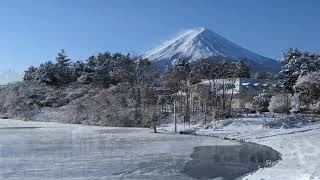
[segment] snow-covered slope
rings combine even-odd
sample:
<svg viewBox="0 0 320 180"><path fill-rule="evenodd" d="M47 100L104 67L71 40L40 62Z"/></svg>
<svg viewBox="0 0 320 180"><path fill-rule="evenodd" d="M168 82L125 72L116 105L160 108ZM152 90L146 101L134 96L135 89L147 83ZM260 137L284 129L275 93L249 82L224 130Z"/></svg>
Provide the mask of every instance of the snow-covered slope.
<svg viewBox="0 0 320 180"><path fill-rule="evenodd" d="M159 47L143 55L144 58L147 58L155 63L160 66L165 66L173 64L179 58L185 58L191 61L195 61L199 59L204 58L215 56L220 56L230 58L230 59L245 58L251 69L255 71L270 71L275 72L280 69L280 63L272 59L268 58L262 56L252 52L228 40L214 32L202 27L188 30L176 37L168 41Z"/></svg>

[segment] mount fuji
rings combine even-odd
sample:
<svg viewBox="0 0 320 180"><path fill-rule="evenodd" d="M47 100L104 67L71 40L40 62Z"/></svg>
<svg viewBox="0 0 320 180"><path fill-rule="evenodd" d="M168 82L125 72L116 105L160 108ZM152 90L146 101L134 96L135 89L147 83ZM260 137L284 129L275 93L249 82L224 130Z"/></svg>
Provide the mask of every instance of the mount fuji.
<svg viewBox="0 0 320 180"><path fill-rule="evenodd" d="M214 32L202 27L188 30L182 33L176 37L166 42L159 47L153 50L142 55L143 58L147 58L151 61L155 63L159 67L163 67L173 65L177 59L181 58L185 58L190 62L205 58L217 56L224 57L233 61L239 58L244 59L252 71L279 72L280 68L280 62L257 54L246 49L230 41Z"/></svg>

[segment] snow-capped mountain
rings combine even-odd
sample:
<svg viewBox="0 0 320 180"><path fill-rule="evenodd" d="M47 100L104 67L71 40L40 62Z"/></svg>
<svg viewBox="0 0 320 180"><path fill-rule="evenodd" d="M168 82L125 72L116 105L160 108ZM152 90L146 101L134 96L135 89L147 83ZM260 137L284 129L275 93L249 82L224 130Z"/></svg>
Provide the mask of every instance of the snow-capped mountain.
<svg viewBox="0 0 320 180"><path fill-rule="evenodd" d="M280 64L278 61L259 55L248 50L228 40L214 32L202 27L188 30L182 33L176 37L166 42L158 48L155 49L143 55L143 58L147 58L152 61L156 63L160 67L174 64L175 61L180 58L185 58L191 61L195 61L204 58L215 56L219 56L226 57L230 59L234 60L238 58L244 58L249 66L253 71L265 71L276 72L280 70Z"/></svg>

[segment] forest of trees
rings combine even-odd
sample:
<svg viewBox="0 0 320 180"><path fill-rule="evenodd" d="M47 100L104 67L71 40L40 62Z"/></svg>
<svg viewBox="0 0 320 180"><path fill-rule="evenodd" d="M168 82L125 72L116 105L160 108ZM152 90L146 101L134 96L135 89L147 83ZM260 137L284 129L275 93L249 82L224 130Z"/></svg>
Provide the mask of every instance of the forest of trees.
<svg viewBox="0 0 320 180"><path fill-rule="evenodd" d="M278 76L282 76L285 80L284 82L282 91L277 93L260 95L259 97L256 97L254 102L260 111L266 111L270 110L271 112L280 113L311 113L315 114L320 112L320 97L318 92L320 89L320 55L316 53L305 52L294 49L289 49L285 52L284 52L281 60L282 64L282 69Z"/></svg>
<svg viewBox="0 0 320 180"><path fill-rule="evenodd" d="M0 109L1 113L6 115L28 119L47 120L58 119L64 122L111 126L142 126L155 127L168 113L163 111L163 107L172 104L172 98L177 98L179 105L178 111L190 116L190 102L189 95L183 98L179 98L178 96L166 97L161 96L161 90L165 89L173 94L179 92L190 94L190 89L192 85L201 81L201 79L210 79L236 77L250 77L250 72L244 60L240 60L232 62L221 57L208 58L192 63L180 58L175 65L164 70L157 69L151 62L146 59L133 58L129 55L125 55L118 53L112 54L108 52L98 54L90 57L84 61L71 61L66 54L64 50L60 51L54 61L49 61L44 63L37 67L30 66L25 72L24 81L22 82L10 85L2 90L0 97L1 105ZM204 92L205 103L206 109L213 108L213 96ZM227 103L222 103L224 107L224 111Z"/></svg>
<svg viewBox="0 0 320 180"><path fill-rule="evenodd" d="M134 58L129 55L105 52L90 57L83 61L71 61L62 49L54 60L46 62L37 67L30 66L25 72L24 80L1 89L0 98L0 113L6 116L15 117L32 120L49 121L59 121L71 123L79 123L92 125L115 126L138 126L153 127L156 132L156 126L168 117L169 111L164 109L171 106L174 98L177 102L177 112L188 121L193 114L203 114L205 121L214 119L225 118L231 116L231 107L233 92L227 96L225 92L234 89L232 82L215 83L217 79L239 78L237 77L264 79L285 79L283 91L272 94L261 94L253 99L253 104L257 111L270 111L282 113L309 111L316 112L320 110L319 104L320 96L317 91L320 87L320 55L290 49L283 54L283 65L281 73L275 75L267 72L250 72L245 59L232 60L221 57L212 57L191 62L184 59L178 59L174 65L165 69L156 68L148 59ZM210 80L214 89L202 87L200 83L202 79ZM195 91L198 95L197 98L190 99ZM163 95L163 90L167 92L166 96Z"/></svg>

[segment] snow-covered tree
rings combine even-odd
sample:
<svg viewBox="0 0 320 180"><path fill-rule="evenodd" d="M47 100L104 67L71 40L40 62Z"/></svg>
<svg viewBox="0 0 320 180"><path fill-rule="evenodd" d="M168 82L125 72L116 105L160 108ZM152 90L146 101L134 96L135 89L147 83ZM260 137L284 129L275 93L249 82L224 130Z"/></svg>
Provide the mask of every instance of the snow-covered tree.
<svg viewBox="0 0 320 180"><path fill-rule="evenodd" d="M110 62L110 74L111 78L116 82L130 83L129 84L133 85L134 81L135 73L135 62L131 59L129 54L127 55L123 55L119 53L114 53L116 54L113 54L111 59Z"/></svg>
<svg viewBox="0 0 320 180"><path fill-rule="evenodd" d="M84 70L85 63L84 65L84 63L80 61L76 61L76 62L72 64L71 70L72 72L72 76L75 80L81 76Z"/></svg>
<svg viewBox="0 0 320 180"><path fill-rule="evenodd" d="M86 61L85 67L84 70L86 73L93 73L95 70L97 65L97 61L95 56L90 56Z"/></svg>
<svg viewBox="0 0 320 180"><path fill-rule="evenodd" d="M269 111L277 113L289 113L290 107L291 107L291 103L290 98L292 97L288 94L282 93L281 94L277 94L271 97L271 99L268 107Z"/></svg>
<svg viewBox="0 0 320 180"><path fill-rule="evenodd" d="M80 74L80 75L77 79L78 82L82 84L91 84L96 81L95 80L96 75L95 74L97 66L97 60L95 56L91 56L86 60L85 61L83 65L78 64L80 65L77 67L79 68L75 67L75 70L72 71L75 72L78 68L80 71L75 74ZM75 66L77 66L77 62L76 61ZM80 69L82 68L83 70L81 71Z"/></svg>
<svg viewBox="0 0 320 180"><path fill-rule="evenodd" d="M23 79L23 80L27 81L31 81L35 79L36 74L37 70L38 69L33 66L30 66L25 72Z"/></svg>
<svg viewBox="0 0 320 180"><path fill-rule="evenodd" d="M312 72L300 77L299 77L295 86L294 85L294 90L297 95L302 103L307 104L312 104L316 103L320 101L320 92L319 94L320 88L320 72Z"/></svg>
<svg viewBox="0 0 320 180"><path fill-rule="evenodd" d="M201 60L193 62L191 66L191 73L190 75L191 79L191 83L194 84L198 83L202 80L200 79L209 79L209 76L211 68L210 62L206 59L201 59Z"/></svg>
<svg viewBox="0 0 320 180"><path fill-rule="evenodd" d="M60 86L62 86L74 81L72 69L72 67L70 67L70 61L65 54L64 50L62 50L58 55L56 59L56 64L51 61L41 64L38 68L30 67L25 73L25 80L33 80L39 82L45 83L49 85Z"/></svg>
<svg viewBox="0 0 320 180"><path fill-rule="evenodd" d="M110 73L110 68L111 70L110 63L110 59L112 58L110 54L111 53L106 52L104 53L100 53L97 55L96 62L97 60L95 71L95 82L98 84L106 87L109 86L110 82L111 82Z"/></svg>
<svg viewBox="0 0 320 180"><path fill-rule="evenodd" d="M244 78L248 78L250 77L250 73L249 68L245 62L245 61L241 59L235 63L235 68L233 77Z"/></svg>
<svg viewBox="0 0 320 180"><path fill-rule="evenodd" d="M283 53L283 57L282 60L283 66L281 72L282 73L286 75L287 75L288 79L286 83L285 84L285 88L288 92L293 93L293 86L295 85L298 78L305 75L310 72L320 71L320 58L319 54L312 53L306 52L302 52L296 49L290 49Z"/></svg>
<svg viewBox="0 0 320 180"><path fill-rule="evenodd" d="M165 79L167 87L176 92L179 91L186 91L186 87L187 88L190 81L190 74L191 70L190 65L187 60L183 59L178 59L173 67L170 68L166 73L166 77Z"/></svg>
<svg viewBox="0 0 320 180"><path fill-rule="evenodd" d="M290 105L291 103L291 112L297 112L302 111L300 110L304 107L301 105L301 102L299 98L298 94L294 94L293 96L292 94Z"/></svg>
<svg viewBox="0 0 320 180"><path fill-rule="evenodd" d="M189 64L191 71L190 73L191 83L194 84L201 81L201 79L209 79L214 80L212 79L228 78L237 77L238 75L234 76L236 73L235 63L231 63L230 60L226 60L225 58L221 57L210 57L208 58L193 62Z"/></svg>
<svg viewBox="0 0 320 180"><path fill-rule="evenodd" d="M267 72L257 72L253 74L252 77L256 79L273 79L273 75L271 73Z"/></svg>
<svg viewBox="0 0 320 180"><path fill-rule="evenodd" d="M253 98L253 102L252 103L254 108L259 112L264 112L268 111L269 102L270 102L271 95L267 93L262 93L258 95Z"/></svg>
<svg viewBox="0 0 320 180"><path fill-rule="evenodd" d="M69 66L70 64L70 59L66 56L65 51L63 48L60 53L59 51L57 58L56 56L56 60L58 64L58 65L63 66Z"/></svg>
<svg viewBox="0 0 320 180"><path fill-rule="evenodd" d="M59 83L60 78L61 80L60 72L59 72L57 67L56 66L52 61L48 61L48 62L41 64L37 70L35 78L36 81L44 83L50 85L58 85Z"/></svg>
<svg viewBox="0 0 320 180"><path fill-rule="evenodd" d="M155 77L157 73L155 68L153 64L147 59L138 59L140 60L136 61L136 67L135 71L136 71L135 75L135 79L136 83L137 84L143 87L152 87L155 85L156 81L155 82Z"/></svg>

